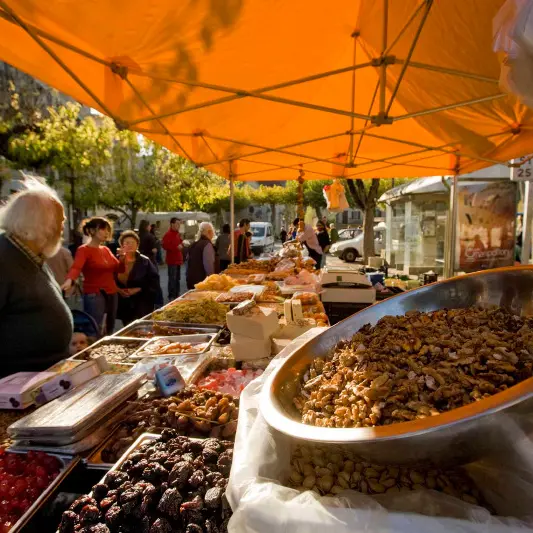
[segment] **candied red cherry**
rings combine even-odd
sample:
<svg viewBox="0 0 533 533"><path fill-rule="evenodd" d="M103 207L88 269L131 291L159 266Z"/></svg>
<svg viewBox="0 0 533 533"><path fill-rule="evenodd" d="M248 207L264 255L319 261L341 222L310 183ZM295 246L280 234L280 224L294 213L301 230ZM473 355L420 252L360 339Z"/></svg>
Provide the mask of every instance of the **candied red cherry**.
<svg viewBox="0 0 533 533"><path fill-rule="evenodd" d="M34 501L38 498L41 492L40 490L35 487L29 486L31 487L27 489L26 494L27 499L33 502Z"/></svg>
<svg viewBox="0 0 533 533"><path fill-rule="evenodd" d="M20 495L26 491L28 487L28 484L25 478L19 478L15 481L14 486L17 490L17 494Z"/></svg>
<svg viewBox="0 0 533 533"><path fill-rule="evenodd" d="M37 487L41 489L45 489L49 484L48 477L46 476L42 477L37 477L36 479L36 483Z"/></svg>
<svg viewBox="0 0 533 533"><path fill-rule="evenodd" d="M32 460L36 459L37 455L35 451L31 450L27 452L26 456L28 460Z"/></svg>
<svg viewBox="0 0 533 533"><path fill-rule="evenodd" d="M24 513L31 507L32 503L31 501L27 499L23 499L20 503L19 508L22 513Z"/></svg>
<svg viewBox="0 0 533 533"><path fill-rule="evenodd" d="M1 525L1 529L2 533L8 533L11 529L16 521L14 522L13 522L9 520L5 520Z"/></svg>
<svg viewBox="0 0 533 533"><path fill-rule="evenodd" d="M35 468L35 472L36 476L43 477L47 477L48 473L45 467L39 465Z"/></svg>
<svg viewBox="0 0 533 533"><path fill-rule="evenodd" d="M11 501L9 500L3 500L1 501L0 502L0 511L2 514L7 516L11 511L12 509Z"/></svg>

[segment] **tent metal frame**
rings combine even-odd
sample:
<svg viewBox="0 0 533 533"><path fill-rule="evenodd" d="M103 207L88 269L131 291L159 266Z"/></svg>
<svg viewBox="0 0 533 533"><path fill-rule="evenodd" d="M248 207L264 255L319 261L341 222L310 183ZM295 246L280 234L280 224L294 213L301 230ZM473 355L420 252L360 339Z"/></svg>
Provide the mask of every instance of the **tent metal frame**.
<svg viewBox="0 0 533 533"><path fill-rule="evenodd" d="M155 122L174 144L176 150L195 162L178 139L178 134L170 132L163 119L188 112L245 98L261 99L281 105L295 106L319 112L329 113L350 118L350 129L346 132L333 133L314 139L308 139L278 147L264 146L238 139L232 139L204 133L200 135L205 143L209 138L257 150L252 152L219 158L215 156L211 147L207 145L214 160L195 163L207 167L226 163L233 168L232 162L246 159L250 163L253 156L271 153L279 153L317 163L326 163L346 169L352 169L382 162L393 165L392 159L414 154L412 152L356 163L357 156L365 135L382 138L386 137L369 133L369 129L403 120L475 105L505 97L504 93L498 92L492 95L418 111L394 117L389 115L408 67L422 69L497 85L499 80L477 74L416 62L411 59L432 7L433 0L421 0L409 18L392 40L388 41L388 0L383 0L383 28L381 54L367 62L357 64L355 54L358 32L354 30L354 60L352 65L291 80L252 90L180 79L167 79L136 71L98 57L50 35L36 27L26 23L4 0L0 0L0 16L21 28L77 83L93 102L116 122L120 128L133 128L139 131L138 125L149 122ZM122 121L105 104L59 56L48 43L52 43L81 55L90 60L102 64L121 77L149 114L131 121ZM165 113L156 113L135 85L133 76L141 76L171 83L208 89L229 94L220 98L210 100ZM349 72L352 72L352 103L350 111L282 97L270 93L274 91ZM365 68L379 68L379 79L376 88L379 106L378 114L372 115L372 104L367 114L355 112L356 71ZM345 135L349 136L348 158L342 162L292 151L287 149ZM416 22L418 22L405 59L389 55L396 45ZM392 64L403 65L388 102L386 96L387 67ZM450 154L451 150L390 138L391 141L418 147L424 150ZM498 164L507 164L508 162L462 153L463 158ZM354 132L354 122L355 118L366 121L364 127ZM276 164L278 169L298 168L300 161L292 165ZM359 134L358 147L354 151L354 137ZM236 182L243 175L233 172L233 178ZM145 133L154 132L148 128L141 128ZM308 173L323 174L307 168ZM356 176L359 172L344 177ZM258 166L264 162L257 161Z"/></svg>

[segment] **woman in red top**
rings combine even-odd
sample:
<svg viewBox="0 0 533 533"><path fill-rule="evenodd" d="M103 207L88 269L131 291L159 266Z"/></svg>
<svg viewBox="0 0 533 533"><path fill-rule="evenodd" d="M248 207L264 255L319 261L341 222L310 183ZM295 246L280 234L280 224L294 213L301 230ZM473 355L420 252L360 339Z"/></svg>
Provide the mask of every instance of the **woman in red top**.
<svg viewBox="0 0 533 533"><path fill-rule="evenodd" d="M82 272L84 277L83 290L84 311L93 317L103 333L112 334L114 330L118 301L118 289L115 282L114 274L124 269L124 264L120 262L104 244L110 238L112 231L111 224L107 219L100 217L94 217L82 222L82 228L83 234L90 237L90 241L77 249L73 264L62 287L68 293L71 289L74 282ZM106 319L105 328L103 323L105 315Z"/></svg>

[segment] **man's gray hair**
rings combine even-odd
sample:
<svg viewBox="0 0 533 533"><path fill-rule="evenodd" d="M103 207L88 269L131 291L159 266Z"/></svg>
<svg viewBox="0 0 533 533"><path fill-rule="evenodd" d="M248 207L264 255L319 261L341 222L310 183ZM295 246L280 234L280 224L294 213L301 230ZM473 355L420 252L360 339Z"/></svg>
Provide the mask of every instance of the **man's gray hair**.
<svg viewBox="0 0 533 533"><path fill-rule="evenodd" d="M26 189L14 194L8 199L7 203L0 208L0 229L13 234L24 241L35 242L39 247L46 248L57 235L57 212L51 204L61 204L56 192L46 185L35 179L29 179L25 181Z"/></svg>
<svg viewBox="0 0 533 533"><path fill-rule="evenodd" d="M204 222L200 223L199 228L197 239L200 239L203 234L204 236L209 229L213 232L214 235L215 231L213 225L209 222Z"/></svg>

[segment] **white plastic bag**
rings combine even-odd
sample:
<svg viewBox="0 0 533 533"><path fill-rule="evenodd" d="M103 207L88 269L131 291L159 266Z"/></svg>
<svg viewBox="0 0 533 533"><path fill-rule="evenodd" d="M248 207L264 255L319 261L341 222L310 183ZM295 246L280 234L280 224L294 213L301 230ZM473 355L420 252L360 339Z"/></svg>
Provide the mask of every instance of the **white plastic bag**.
<svg viewBox="0 0 533 533"><path fill-rule="evenodd" d="M533 0L507 0L498 13L493 22L493 49L500 55L501 63L500 85L502 89L517 96L526 105L533 108Z"/></svg>
<svg viewBox="0 0 533 533"><path fill-rule="evenodd" d="M335 497L321 497L311 491L299 492L281 485L289 476L290 460L294 445L290 438L270 428L260 414L259 403L262 387L269 375L292 353L323 330L316 328L302 335L281 352L261 376L248 385L241 395L238 431L236 436L233 463L227 492L227 496L234 513L229 524L229 533L372 533L393 532L412 533L416 532L447 533L495 533L517 531L531 531L533 511L533 446L527 436L510 420L505 430L508 435L507 447L513 447L513 453L506 453L505 461L500 457L466 466L466 468L487 501L498 513L517 518L502 518L491 515L486 509L472 505L442 493L428 490L372 497L348 490Z"/></svg>

